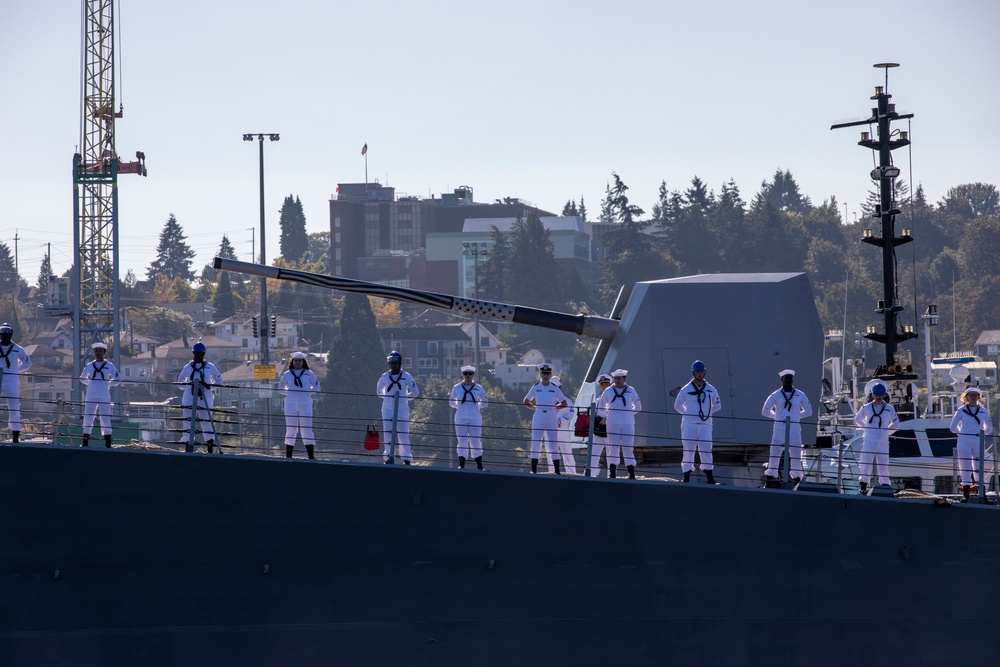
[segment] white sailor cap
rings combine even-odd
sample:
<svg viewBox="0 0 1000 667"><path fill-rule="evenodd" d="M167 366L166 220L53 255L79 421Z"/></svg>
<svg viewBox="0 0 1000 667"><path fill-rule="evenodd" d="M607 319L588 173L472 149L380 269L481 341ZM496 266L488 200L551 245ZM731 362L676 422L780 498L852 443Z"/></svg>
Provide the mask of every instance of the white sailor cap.
<svg viewBox="0 0 1000 667"><path fill-rule="evenodd" d="M617 369L610 374L612 378L617 378L621 377L624 378L628 376L628 371L623 369Z"/></svg>
<svg viewBox="0 0 1000 667"><path fill-rule="evenodd" d="M553 366L547 362L545 363L538 364L537 369L540 372L553 372Z"/></svg>
<svg viewBox="0 0 1000 667"><path fill-rule="evenodd" d="M108 349L108 345L106 343L100 342L96 342L91 345L92 349L102 349L106 350Z"/></svg>
<svg viewBox="0 0 1000 667"><path fill-rule="evenodd" d="M608 374L601 374L597 377L596 382L599 384L605 381L610 383L612 379L610 375Z"/></svg>
<svg viewBox="0 0 1000 667"><path fill-rule="evenodd" d="M290 359L303 359L303 360L307 359L307 355L301 351L297 351L290 354Z"/></svg>
<svg viewBox="0 0 1000 667"><path fill-rule="evenodd" d="M476 371L476 367L472 365L464 365L466 366L462 366L460 370L463 374L466 373L475 373Z"/></svg>
<svg viewBox="0 0 1000 667"><path fill-rule="evenodd" d="M791 369L785 369L779 372L779 378L782 378L787 375L795 376L795 371Z"/></svg>
<svg viewBox="0 0 1000 667"><path fill-rule="evenodd" d="M558 376L554 376L550 379L550 383L553 384L558 387L561 387L561 378Z"/></svg>
<svg viewBox="0 0 1000 667"><path fill-rule="evenodd" d="M967 394L975 393L976 394L981 395L981 391L979 387L974 386L970 386L972 387L967 388L964 393Z"/></svg>

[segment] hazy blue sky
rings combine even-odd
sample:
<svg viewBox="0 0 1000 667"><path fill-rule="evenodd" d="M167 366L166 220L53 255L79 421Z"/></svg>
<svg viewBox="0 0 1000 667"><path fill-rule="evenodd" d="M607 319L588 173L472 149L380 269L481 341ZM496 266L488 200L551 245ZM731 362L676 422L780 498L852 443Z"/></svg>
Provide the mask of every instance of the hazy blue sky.
<svg viewBox="0 0 1000 667"><path fill-rule="evenodd" d="M883 80L875 62L896 61L903 66L890 72L889 89L900 112L912 112L912 177L935 203L955 184L979 181L1000 185L1000 76L1000 4L991 0L916 1L899 3L739 1L670 2L624 1L366 2L223 0L120 1L117 10L119 98L126 112L117 125L117 148L124 160L144 150L150 177L120 177L121 276L130 267L143 278L164 223L172 211L183 226L200 272L227 233L242 260L251 260L251 229L259 226L257 145L241 141L243 131L280 132L281 142L265 145L268 262L278 253L278 210L285 194L302 198L310 232L328 229L328 202L338 182L364 181L362 147L367 141L369 178L422 197L470 184L478 201L517 196L553 212L582 195L595 216L612 170L622 175L634 203L649 211L662 179L670 189L685 189L696 174L716 191L732 177L748 201L777 168L789 170L816 204L834 195L851 217L870 188L871 152L856 146L860 129L830 131L831 123L867 117L874 86ZM33 284L48 242L59 274L72 264L72 156L80 140L81 2L68 0L4 1L0 31L1 125L5 128L0 166L0 240L13 247L17 233L20 273ZM910 154L897 150L896 162L909 175Z"/></svg>

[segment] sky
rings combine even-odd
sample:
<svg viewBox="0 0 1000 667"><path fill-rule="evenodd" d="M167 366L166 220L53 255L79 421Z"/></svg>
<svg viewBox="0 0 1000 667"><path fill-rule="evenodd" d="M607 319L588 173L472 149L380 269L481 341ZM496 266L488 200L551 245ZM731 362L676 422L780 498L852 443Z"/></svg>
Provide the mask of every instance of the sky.
<svg viewBox="0 0 1000 667"><path fill-rule="evenodd" d="M705 0L699 3L649 0L460 2L448 0L363 2L226 0L116 1L117 99L125 113L116 123L117 152L126 160L143 150L150 176L119 176L120 277L130 268L143 279L165 222L173 212L193 249L196 274L214 256L225 233L241 259L249 262L260 243L258 145L242 142L243 132L279 132L280 142L264 144L267 263L279 253L278 209L288 194L302 199L309 233L329 230L328 202L340 182L364 182L366 163L360 149L367 143L367 179L396 187L397 194L427 197L471 185L477 202L515 196L557 214L568 200L584 198L590 216L595 218L613 171L628 185L631 201L649 212L662 180L670 190L685 190L696 175L716 192L732 178L747 202L778 169L788 170L815 205L834 196L850 221L870 190L871 152L856 145L863 127L830 131L831 124L869 117L874 86L885 83L880 61L902 64L889 72L888 90L900 113L910 113L911 150L895 151L896 166L936 204L955 185L976 181L1000 185L1000 132L991 125L999 111L1000 4L992 0L916 0L898 3ZM0 126L5 127L0 164L0 240L16 251L20 274L33 285L50 243L54 272L61 274L73 264L72 157L80 142L82 1L67 0L3 1L0 25Z"/></svg>

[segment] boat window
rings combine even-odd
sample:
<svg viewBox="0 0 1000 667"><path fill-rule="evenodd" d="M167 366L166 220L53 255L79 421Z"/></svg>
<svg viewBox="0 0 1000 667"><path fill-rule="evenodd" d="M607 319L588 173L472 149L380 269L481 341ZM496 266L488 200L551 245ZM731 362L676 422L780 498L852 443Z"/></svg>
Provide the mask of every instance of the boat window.
<svg viewBox="0 0 1000 667"><path fill-rule="evenodd" d="M950 475L946 476L936 476L934 479L934 493L939 494L953 494L958 492L958 489L956 481L954 477Z"/></svg>
<svg viewBox="0 0 1000 667"><path fill-rule="evenodd" d="M921 490L922 485L920 476L916 476L912 477L891 477L890 479L893 490L896 491L904 489L910 489Z"/></svg>
<svg viewBox="0 0 1000 667"><path fill-rule="evenodd" d="M915 437L914 431L909 429L900 429L889 437L889 456L897 458L900 457L917 457L921 456L919 446Z"/></svg>
<svg viewBox="0 0 1000 667"><path fill-rule="evenodd" d="M932 454L934 457L952 457L957 443L957 436L951 432L948 428L927 428L927 434Z"/></svg>

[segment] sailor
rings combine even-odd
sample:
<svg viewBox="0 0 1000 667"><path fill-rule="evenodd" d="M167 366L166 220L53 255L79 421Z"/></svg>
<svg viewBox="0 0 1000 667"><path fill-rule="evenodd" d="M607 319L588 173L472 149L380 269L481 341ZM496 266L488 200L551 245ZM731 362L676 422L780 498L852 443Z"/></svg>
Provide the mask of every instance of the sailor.
<svg viewBox="0 0 1000 667"><path fill-rule="evenodd" d="M287 369L280 378L278 390L284 397L284 411L286 426L284 443L287 458L292 458L296 437L300 434L309 459L315 459L315 437L313 429L313 416L312 393L320 391L321 387L319 379L309 368L307 354L297 351L290 355Z"/></svg>
<svg viewBox="0 0 1000 667"><path fill-rule="evenodd" d="M877 465L878 483L889 486L890 482L888 475L888 450L889 436L899 428L900 423L896 410L887 402L888 390L884 383L876 382L871 388L872 400L861 408L857 413L854 420L855 426L863 429L863 447L859 458L860 478L860 492L866 494L873 467L873 459Z"/></svg>
<svg viewBox="0 0 1000 667"><path fill-rule="evenodd" d="M993 429L989 412L979 404L981 393L979 387L969 387L960 397L965 405L954 413L950 426L951 432L957 434L957 454L964 500L968 501L971 487L975 480L973 463L979 459L980 433L991 434Z"/></svg>
<svg viewBox="0 0 1000 667"><path fill-rule="evenodd" d="M390 369L379 378L376 388L377 395L382 398L383 433L386 440L383 454L384 462L389 463L393 425L394 404L399 396L396 417L396 437L400 456L406 465L411 465L412 461L410 445L410 402L419 395L418 386L410 374L401 369L402 355L397 351L393 351L386 357Z"/></svg>
<svg viewBox="0 0 1000 667"><path fill-rule="evenodd" d="M13 328L9 323L3 323L0 327L0 379L0 397L5 397L8 409L8 426L11 432L12 443L18 443L21 427L19 391L19 374L31 368L32 362L29 356L22 347L12 342Z"/></svg>
<svg viewBox="0 0 1000 667"><path fill-rule="evenodd" d="M111 404L110 387L119 385L122 381L119 372L111 361L105 359L107 345L102 342L94 342L91 347L95 358L85 366L80 376L81 382L87 386L83 422L82 446L87 448L96 417L99 413L100 424L106 447L110 448L112 443Z"/></svg>
<svg viewBox="0 0 1000 667"><path fill-rule="evenodd" d="M213 386L223 383L221 374L215 365L204 360L207 350L206 344L197 341L192 347L192 361L185 365L178 377L177 383L184 385L182 398L183 414L183 432L190 434L193 403L193 387L197 387L199 396L197 407L197 422L206 444L208 453L212 453L215 442L214 427L210 412L214 404ZM190 443L189 437L180 438L179 442Z"/></svg>
<svg viewBox="0 0 1000 667"><path fill-rule="evenodd" d="M531 387L523 400L523 405L533 411L530 451L532 475L537 473L537 466L543 440L549 443L553 450L552 455L555 474L560 475L560 464L556 442L558 431L558 411L568 406L568 401L560 388L551 383L553 368L549 363L538 364L539 381Z"/></svg>
<svg viewBox="0 0 1000 667"><path fill-rule="evenodd" d="M715 485L712 449L712 416L721 409L721 399L717 390L705 380L707 370L703 361L697 360L691 365L692 379L679 390L674 405L674 410L682 415L681 430L683 449L682 463L683 481L688 483L694 467L695 450L698 451L701 463L700 468L705 472L707 483Z"/></svg>
<svg viewBox="0 0 1000 667"><path fill-rule="evenodd" d="M777 480L780 462L784 451L785 431L784 419L790 418L789 441L790 475L794 484L798 484L804 474L801 461L802 441L800 419L812 416L812 407L806 395L793 387L795 371L790 368L778 372L782 384L781 388L771 394L766 400L761 411L762 416L773 419L774 423L769 458L765 475L767 476L766 488L779 488L780 484Z"/></svg>
<svg viewBox="0 0 1000 667"><path fill-rule="evenodd" d="M602 452L606 450L606 420L607 416L606 412L602 412L599 405L596 410L592 450L590 460L590 467L591 477L596 477L599 471L599 463ZM598 402L602 393L612 384L611 376L607 374L600 374L596 380L597 388L595 391L595 402ZM599 432L605 435L598 435ZM607 463L611 463L610 458ZM616 466L619 461L615 461ZM599 431L599 424L601 427Z"/></svg>
<svg viewBox="0 0 1000 667"><path fill-rule="evenodd" d="M574 401L567 395L567 407L557 411L557 433L555 445L551 451L558 451L562 471L572 474L577 474L575 459L572 449L572 440L575 424L575 414ZM554 472L554 465L555 459L550 452L551 443L546 443L545 449L549 456L550 472ZM561 390L561 377L553 376L550 381Z"/></svg>
<svg viewBox="0 0 1000 667"><path fill-rule="evenodd" d="M607 452L610 478L616 478L617 467L620 451L627 467L629 479L635 479L635 468L636 460L634 456L635 413L642 410L641 401L634 388L626 384L627 370L619 369L611 373L613 384L602 392L598 402L598 411L606 414L607 428L607 443L605 447Z"/></svg>
<svg viewBox="0 0 1000 667"><path fill-rule="evenodd" d="M461 366L463 381L455 385L450 392L449 404L455 411L455 428L457 439L458 468L463 469L470 454L475 461L478 470L484 470L482 455L482 419L481 410L487 407L488 399L484 388L475 381L476 367L471 365Z"/></svg>

